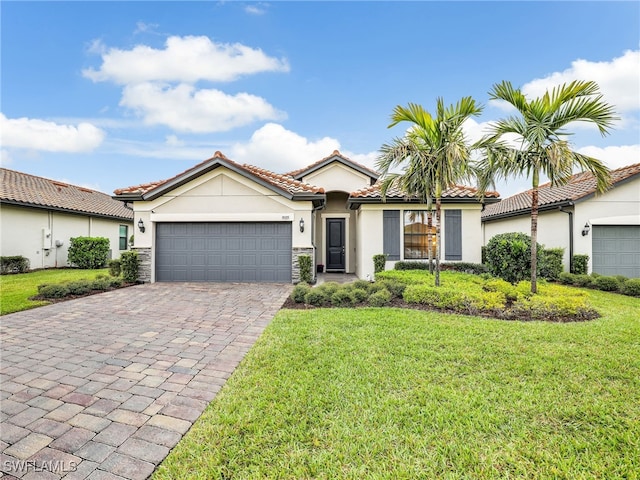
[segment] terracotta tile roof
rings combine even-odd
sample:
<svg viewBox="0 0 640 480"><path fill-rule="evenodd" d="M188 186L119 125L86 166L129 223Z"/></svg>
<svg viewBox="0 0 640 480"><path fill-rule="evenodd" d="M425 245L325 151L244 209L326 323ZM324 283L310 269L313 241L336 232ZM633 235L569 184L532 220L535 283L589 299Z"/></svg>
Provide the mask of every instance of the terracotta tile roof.
<svg viewBox="0 0 640 480"><path fill-rule="evenodd" d="M200 168L213 161L218 160L222 165L226 164L246 173L248 176L256 178L292 195L308 193L310 194L323 193L325 189L301 182L286 174L278 174L261 168L246 164L242 165L229 159L218 150L214 156L200 163L169 179L147 183L115 190L114 195L137 194L144 195L168 183L183 177L187 177L192 173L196 172Z"/></svg>
<svg viewBox="0 0 640 480"><path fill-rule="evenodd" d="M366 172L372 177L377 179L380 175L380 173L354 161L343 155L338 150L334 150L332 154L317 161L303 168L288 172L285 174L294 177L299 177L303 173L309 171L313 171L317 167L321 165L329 160L334 157L339 157L347 162L352 164L362 170Z"/></svg>
<svg viewBox="0 0 640 480"><path fill-rule="evenodd" d="M458 185L443 192L442 199L465 198L469 199L476 198L477 192L477 188L461 185ZM374 185L351 193L350 198L353 199L381 199L380 186L379 182ZM402 199L406 198L406 195L396 187L391 187L387 192L386 199ZM499 197L499 192L487 192L485 196L487 198L495 198Z"/></svg>
<svg viewBox="0 0 640 480"><path fill-rule="evenodd" d="M572 201L576 201L596 193L596 179L590 172L582 172L572 176L567 185L552 187L549 182L539 186L539 207ZM528 190L507 198L499 202L486 207L482 214L482 220L523 212L529 212L531 208L531 200L532 190ZM615 188L618 183L640 174L640 163L638 163L611 171L611 188Z"/></svg>
<svg viewBox="0 0 640 480"><path fill-rule="evenodd" d="M93 190L4 168L0 168L0 201L4 202L37 207L48 207L54 209L129 220L133 220L133 211L129 208L125 207L124 203L113 199L107 194Z"/></svg>

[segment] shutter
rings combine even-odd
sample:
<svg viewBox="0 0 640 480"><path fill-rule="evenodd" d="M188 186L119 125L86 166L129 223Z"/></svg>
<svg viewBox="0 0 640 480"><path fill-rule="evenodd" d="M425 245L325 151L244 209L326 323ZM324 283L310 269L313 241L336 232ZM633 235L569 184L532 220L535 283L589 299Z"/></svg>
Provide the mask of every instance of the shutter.
<svg viewBox="0 0 640 480"><path fill-rule="evenodd" d="M400 210L385 210L383 213L383 253L387 255L387 260L400 260Z"/></svg>
<svg viewBox="0 0 640 480"><path fill-rule="evenodd" d="M462 215L461 210L445 210L445 260L458 261L462 261Z"/></svg>

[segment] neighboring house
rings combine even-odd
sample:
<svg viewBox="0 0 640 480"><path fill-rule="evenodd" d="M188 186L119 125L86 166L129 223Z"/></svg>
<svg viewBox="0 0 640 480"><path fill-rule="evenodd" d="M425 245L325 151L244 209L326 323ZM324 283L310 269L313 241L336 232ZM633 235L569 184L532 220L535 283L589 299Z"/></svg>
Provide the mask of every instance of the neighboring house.
<svg viewBox="0 0 640 480"><path fill-rule="evenodd" d="M124 204L101 192L3 168L0 171L0 190L1 252L2 256L23 256L29 259L31 269L68 266L67 260L70 238L80 236L105 237L110 240L111 258L119 258L121 251L128 249L128 240L133 231L133 211Z"/></svg>
<svg viewBox="0 0 640 480"><path fill-rule="evenodd" d="M168 180L116 190L113 198L133 204L136 225L135 246L141 257L141 279L147 281L218 281L297 282L299 278L298 257L302 254L312 255L314 265L323 265L326 271L356 273L361 279L373 274L373 254L388 253L390 266L397 260L427 258L425 215L412 213L426 207L393 191L383 203L377 183L378 173L356 163L335 151L331 155L305 168L284 174L277 174L254 166L238 164L218 152L211 158ZM443 200L444 260L478 262L481 258L481 203L474 197L476 191L465 186L448 191ZM487 201L497 201L497 194L490 194Z"/></svg>
<svg viewBox="0 0 640 480"><path fill-rule="evenodd" d="M567 185L556 187L545 184L539 187L539 197L540 211L538 221L538 242L548 248L565 248L564 269L569 272L572 254L585 254L590 257L589 271L607 275L624 275L628 277L640 277L640 163L611 171L612 185L607 192L599 195L595 194L596 183L592 173L582 173L573 175ZM530 233L531 190L514 195L487 207L482 215L484 244L497 234L511 232Z"/></svg>

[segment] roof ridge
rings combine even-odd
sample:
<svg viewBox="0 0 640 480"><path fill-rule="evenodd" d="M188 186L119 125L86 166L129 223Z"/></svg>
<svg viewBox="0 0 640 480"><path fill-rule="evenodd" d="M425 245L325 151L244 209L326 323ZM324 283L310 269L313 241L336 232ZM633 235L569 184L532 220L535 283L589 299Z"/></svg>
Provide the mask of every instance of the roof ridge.
<svg viewBox="0 0 640 480"><path fill-rule="evenodd" d="M296 176L303 172L311 169L316 166L321 164L326 161L335 156L338 156L351 163L376 175L374 176L379 176L379 172L376 171L367 166L355 161L343 154L336 148L331 154L320 159L302 168L301 168L284 173L291 176Z"/></svg>

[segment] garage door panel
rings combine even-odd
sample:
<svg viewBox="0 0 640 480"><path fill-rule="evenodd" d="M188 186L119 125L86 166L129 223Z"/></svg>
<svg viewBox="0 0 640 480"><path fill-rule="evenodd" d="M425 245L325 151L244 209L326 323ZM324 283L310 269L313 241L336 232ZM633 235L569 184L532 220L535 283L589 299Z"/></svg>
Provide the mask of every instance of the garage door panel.
<svg viewBox="0 0 640 480"><path fill-rule="evenodd" d="M172 224L158 223L156 229L156 281L260 282L291 282L291 223L275 222L273 223L188 223Z"/></svg>
<svg viewBox="0 0 640 480"><path fill-rule="evenodd" d="M629 277L640 277L640 226L628 225L623 226L599 225L594 225L593 230L592 248L593 266L593 271L603 275L623 275Z"/></svg>

